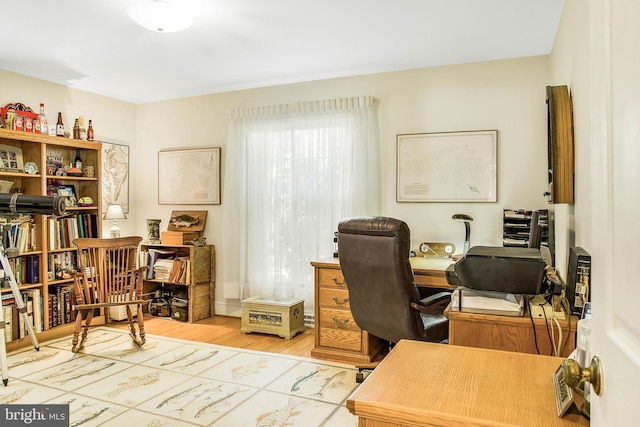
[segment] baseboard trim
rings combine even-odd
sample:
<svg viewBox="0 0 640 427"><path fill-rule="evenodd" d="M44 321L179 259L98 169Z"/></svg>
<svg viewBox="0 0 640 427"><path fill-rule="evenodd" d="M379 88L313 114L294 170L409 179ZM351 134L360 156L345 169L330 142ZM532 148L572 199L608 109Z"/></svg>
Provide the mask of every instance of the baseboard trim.
<svg viewBox="0 0 640 427"><path fill-rule="evenodd" d="M218 315L242 318L242 308L239 300L235 303L220 302L216 301L215 304L215 314Z"/></svg>

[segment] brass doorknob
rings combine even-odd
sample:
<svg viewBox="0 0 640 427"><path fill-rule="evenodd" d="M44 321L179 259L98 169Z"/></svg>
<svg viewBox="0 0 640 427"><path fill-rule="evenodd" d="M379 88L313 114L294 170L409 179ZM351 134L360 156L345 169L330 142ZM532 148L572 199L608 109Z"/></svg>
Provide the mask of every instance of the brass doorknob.
<svg viewBox="0 0 640 427"><path fill-rule="evenodd" d="M567 385L573 388L577 388L582 382L587 382L591 384L593 390L597 395L601 395L603 387L603 372L601 362L598 356L593 356L590 366L585 368L581 367L579 363L574 359L567 359L562 362L565 381Z"/></svg>

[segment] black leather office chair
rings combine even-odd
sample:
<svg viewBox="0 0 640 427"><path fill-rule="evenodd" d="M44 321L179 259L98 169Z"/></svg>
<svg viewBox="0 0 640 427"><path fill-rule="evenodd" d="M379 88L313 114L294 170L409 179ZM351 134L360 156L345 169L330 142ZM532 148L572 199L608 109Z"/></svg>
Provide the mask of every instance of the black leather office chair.
<svg viewBox="0 0 640 427"><path fill-rule="evenodd" d="M397 219L385 217L357 217L343 220L339 223L338 232L339 260L349 293L350 308L355 321L361 329L393 344L403 339L439 342L446 339L448 335L448 321L443 312L451 297L450 292L441 292L421 300L414 280L413 271L409 261L410 247L410 230L406 223Z"/></svg>

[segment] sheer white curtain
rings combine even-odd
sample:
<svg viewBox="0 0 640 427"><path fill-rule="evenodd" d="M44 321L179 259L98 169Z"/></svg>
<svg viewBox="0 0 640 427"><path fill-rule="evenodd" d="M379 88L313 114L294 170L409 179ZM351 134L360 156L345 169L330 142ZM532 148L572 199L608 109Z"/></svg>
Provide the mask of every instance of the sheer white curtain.
<svg viewBox="0 0 640 427"><path fill-rule="evenodd" d="M264 296L304 298L307 308L313 307L313 271L310 261L333 256L333 234L340 219L358 215L375 215L379 213L380 173L378 123L374 97L354 97L283 105L239 109L232 111L228 138L224 193L223 267L225 298L241 297Z"/></svg>

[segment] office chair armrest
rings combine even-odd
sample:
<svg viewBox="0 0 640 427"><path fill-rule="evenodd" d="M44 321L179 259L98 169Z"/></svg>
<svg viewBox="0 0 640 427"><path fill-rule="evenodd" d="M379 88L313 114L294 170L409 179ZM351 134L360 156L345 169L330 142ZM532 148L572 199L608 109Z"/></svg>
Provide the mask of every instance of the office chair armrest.
<svg viewBox="0 0 640 427"><path fill-rule="evenodd" d="M422 313L427 314L433 314L435 307L448 304L451 298L451 292L440 292L423 299L418 303L412 302L411 305L412 308Z"/></svg>
<svg viewBox="0 0 640 427"><path fill-rule="evenodd" d="M450 292L440 292L425 298L421 300L421 303L428 306L429 305L433 305L441 302L446 300L450 300L451 298L452 293Z"/></svg>

